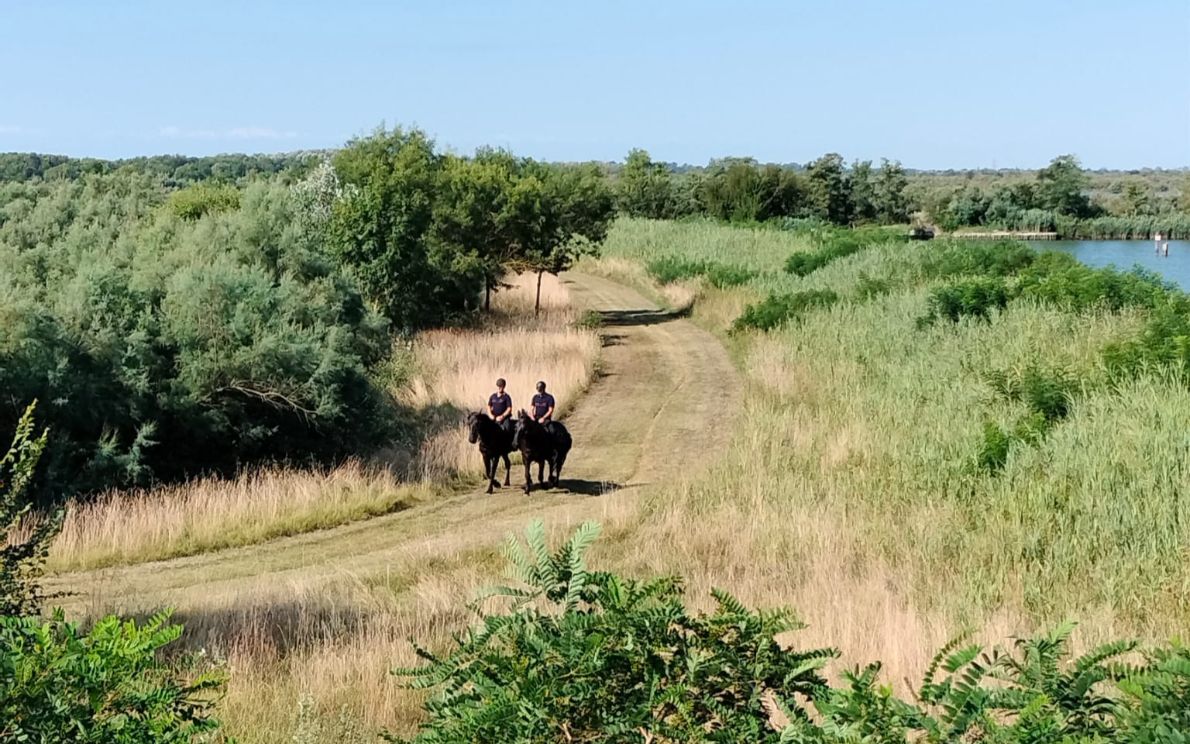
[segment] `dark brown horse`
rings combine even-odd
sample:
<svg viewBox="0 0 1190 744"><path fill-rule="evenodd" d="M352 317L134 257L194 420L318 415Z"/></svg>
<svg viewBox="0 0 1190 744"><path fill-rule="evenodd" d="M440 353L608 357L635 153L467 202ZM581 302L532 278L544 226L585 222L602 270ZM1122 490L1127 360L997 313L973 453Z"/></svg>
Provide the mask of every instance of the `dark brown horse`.
<svg viewBox="0 0 1190 744"><path fill-rule="evenodd" d="M485 478L488 482L487 494L493 493L493 486L500 486L497 477L499 461L502 458L506 468L505 486L510 485L510 471L511 467L509 455L513 448L513 436L485 413L479 412L470 412L467 417L468 441L474 445L477 441L484 463Z"/></svg>
<svg viewBox="0 0 1190 744"><path fill-rule="evenodd" d="M524 491L527 495L531 489L531 463L538 463L538 481L545 484L544 471L545 465L549 463L549 481L553 487L558 487L561 471L572 445L572 439L566 428L559 421L543 425L535 421L522 409L519 414L512 446L520 451L525 467L525 484Z"/></svg>

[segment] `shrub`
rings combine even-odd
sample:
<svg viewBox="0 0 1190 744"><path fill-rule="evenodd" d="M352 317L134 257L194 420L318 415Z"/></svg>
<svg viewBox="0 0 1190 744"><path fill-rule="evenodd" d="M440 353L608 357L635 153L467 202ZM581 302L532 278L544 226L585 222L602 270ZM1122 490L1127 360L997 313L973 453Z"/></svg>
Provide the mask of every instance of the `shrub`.
<svg viewBox="0 0 1190 744"><path fill-rule="evenodd" d="M28 407L18 423L12 444L0 462L0 616L24 616L39 613L42 598L37 581L48 552L50 543L62 524L62 512L41 516L31 526L25 522L33 516L32 502L27 495L28 487L47 441L47 432L33 438L33 404Z"/></svg>
<svg viewBox="0 0 1190 744"><path fill-rule="evenodd" d="M217 730L219 723L213 716L213 704L225 681L219 673L202 673L189 678L170 669L156 657L160 650L180 637L182 627L167 624L168 614L159 614L140 626L111 616L100 621L86 634L75 625L64 621L60 613L47 622L29 618L0 618L0 741L83 742L111 742L121 744L153 744L195 741L199 735Z"/></svg>
<svg viewBox="0 0 1190 744"><path fill-rule="evenodd" d="M1109 373L1115 379L1134 377L1148 370L1170 369L1181 375L1184 380L1190 380L1190 314L1171 304L1158 308L1151 314L1143 331L1138 337L1110 344L1103 349L1103 357Z"/></svg>
<svg viewBox="0 0 1190 744"><path fill-rule="evenodd" d="M823 245L816 250L800 252L790 255L785 264L786 272L803 277L823 267L837 259L856 253L869 246L871 242L849 231L830 233L823 241Z"/></svg>
<svg viewBox="0 0 1190 744"><path fill-rule="evenodd" d="M876 297L888 294L893 290L893 284L891 280L884 278L872 277L865 272L860 272L855 291L857 297L863 300L870 300Z"/></svg>
<svg viewBox="0 0 1190 744"><path fill-rule="evenodd" d="M203 182L178 190L170 194L167 201L168 208L178 217L188 220L194 220L206 215L235 210L240 207L240 193L235 187L230 185Z"/></svg>
<svg viewBox="0 0 1190 744"><path fill-rule="evenodd" d="M846 687L834 689L812 702L821 719L819 723L795 717L781 741L803 744L848 744L852 742L948 744L952 742L993 742L999 744L1065 744L1101 742L1179 742L1186 738L1136 738L1145 728L1184 737L1175 727L1186 716L1175 708L1185 698L1186 656L1178 651L1151 653L1149 662L1134 670L1117 661L1137 646L1128 641L1104 644L1077 658L1069 658L1069 635L1074 626L1068 623L1045 635L1016 641L1012 649L998 648L986 653L980 646L961 647L957 641L947 645L934 658L916 694L915 704L894 698L888 688L877 685L879 665L845 675ZM1147 711L1122 692L1132 687L1137 698L1154 702Z"/></svg>
<svg viewBox="0 0 1190 744"><path fill-rule="evenodd" d="M922 264L922 273L925 278L947 278L964 275L994 277L1004 277L1012 275L1033 264L1038 254L1026 244L1018 241L995 241L991 242L977 241L945 240L936 241L937 245L931 245L930 250Z"/></svg>
<svg viewBox="0 0 1190 744"><path fill-rule="evenodd" d="M1059 368L1046 371L1030 365L1021 369L994 371L986 374L985 378L994 390L1008 400L1022 402L1034 413L1040 414L1048 423L1065 418L1069 413L1074 397L1083 387L1083 383L1069 370Z"/></svg>
<svg viewBox="0 0 1190 744"><path fill-rule="evenodd" d="M641 582L587 569L584 554L598 533L598 525L585 524L559 549L550 553L540 521L526 530L527 551L512 539L505 551L522 586L492 590L485 595L512 598L512 610L480 615L480 623L441 658L419 649L426 666L396 671L416 688L436 690L426 705L427 722L412 742L442 744L481 742L614 742L667 741L696 742L778 742L781 736L770 723L772 705L792 708L794 694L816 697L826 687L819 668L836 653L831 650L800 651L781 647L774 635L800 626L786 610L752 612L725 592L714 591L717 607L711 614L692 614L685 606L680 582L670 577Z"/></svg>
<svg viewBox="0 0 1190 744"><path fill-rule="evenodd" d="M759 303L750 304L740 316L734 321L733 330L738 331L749 329L768 331L796 318L811 308L831 306L839 299L833 290L809 290L787 294L771 294Z"/></svg>
<svg viewBox="0 0 1190 744"><path fill-rule="evenodd" d="M1041 440L1045 436L1053 423L1040 413L1030 413L1019 420L1012 430L1006 430L993 422L985 422L982 442L977 454L976 461L980 468L994 474L1002 470L1006 464L1009 453L1015 445L1030 446Z"/></svg>
<svg viewBox="0 0 1190 744"><path fill-rule="evenodd" d="M727 265L709 261L695 261L674 256L664 256L647 262L646 271L661 284L668 284L685 279L703 276L713 286L721 289L741 285L749 281L756 276L756 272L742 267Z"/></svg>
<svg viewBox="0 0 1190 744"><path fill-rule="evenodd" d="M550 552L540 521L526 530L527 549L511 538L505 552L522 586L491 589L479 598L501 597L513 603L505 612L480 613L480 622L441 658L420 649L424 666L395 671L413 687L435 691L426 703L426 721L411 742L418 744L462 744L466 742L756 742L778 744L881 744L979 742L1002 744L1180 743L1190 729L1190 653L1180 645L1141 651L1133 640L1108 642L1074 658L1069 651L1074 623L991 650L956 639L938 651L911 699L900 699L880 679L880 664L842 673L842 684L830 687L819 670L836 653L830 650L796 651L775 642L774 634L797 626L786 611L754 612L724 592L713 592L719 606L710 614L692 615L683 604L680 583L671 578L636 581L588 569L584 557L599 528L586 523L558 550Z"/></svg>
<svg viewBox="0 0 1190 744"><path fill-rule="evenodd" d="M368 372L389 347L385 323L371 311L352 280L335 266L316 233L299 230L296 200L283 185L256 183L244 190L242 209L188 222L146 207L157 198L150 185L119 175L89 178L83 193L70 183L47 185L31 217L0 226L0 388L14 402L44 401L39 412L53 432L34 488L57 494L174 479L209 471L231 472L246 463L267 459L331 458L366 447L386 432L387 415L381 392L369 382ZM16 424L11 406L0 410L0 431ZM25 250L19 237L25 229L38 237Z"/></svg>
<svg viewBox="0 0 1190 744"><path fill-rule="evenodd" d="M984 320L988 319L992 310L1006 307L1009 296L1008 289L1003 279L995 277L984 277L959 281L952 284L936 288L930 292L928 299L928 313L917 321L920 327L942 319L957 322L964 317L971 317Z"/></svg>
<svg viewBox="0 0 1190 744"><path fill-rule="evenodd" d="M1015 292L1019 296L1054 305L1077 312L1099 307L1114 311L1129 307L1154 308L1181 294L1175 285L1164 280L1158 275L1138 268L1127 272L1109 268L1095 269L1079 264L1071 257L1058 258L1059 253L1039 257L1037 264L1022 273Z"/></svg>

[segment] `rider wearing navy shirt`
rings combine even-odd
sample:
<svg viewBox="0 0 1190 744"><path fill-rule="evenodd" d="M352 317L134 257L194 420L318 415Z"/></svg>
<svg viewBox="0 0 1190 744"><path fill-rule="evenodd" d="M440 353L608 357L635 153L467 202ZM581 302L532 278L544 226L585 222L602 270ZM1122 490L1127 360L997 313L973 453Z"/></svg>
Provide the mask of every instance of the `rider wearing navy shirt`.
<svg viewBox="0 0 1190 744"><path fill-rule="evenodd" d="M506 381L501 378L496 380L497 392L489 396L488 410L491 417L506 431L511 431L513 425L512 418L512 400L510 395L505 392Z"/></svg>
<svg viewBox="0 0 1190 744"><path fill-rule="evenodd" d="M539 423L547 426L551 423L556 404L553 396L546 392L546 386L543 381L539 381L536 385L537 394L533 396L531 403L533 419Z"/></svg>

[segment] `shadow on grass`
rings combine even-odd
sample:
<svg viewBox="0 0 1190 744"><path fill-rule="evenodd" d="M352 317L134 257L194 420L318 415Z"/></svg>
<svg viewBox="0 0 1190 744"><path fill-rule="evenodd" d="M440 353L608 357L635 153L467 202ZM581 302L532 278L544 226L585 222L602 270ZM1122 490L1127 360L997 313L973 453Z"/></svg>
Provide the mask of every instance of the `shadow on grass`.
<svg viewBox="0 0 1190 744"><path fill-rule="evenodd" d="M690 316L690 307L674 311L666 310L648 310L644 309L600 311L601 324L608 327L621 326L646 326L660 324Z"/></svg>

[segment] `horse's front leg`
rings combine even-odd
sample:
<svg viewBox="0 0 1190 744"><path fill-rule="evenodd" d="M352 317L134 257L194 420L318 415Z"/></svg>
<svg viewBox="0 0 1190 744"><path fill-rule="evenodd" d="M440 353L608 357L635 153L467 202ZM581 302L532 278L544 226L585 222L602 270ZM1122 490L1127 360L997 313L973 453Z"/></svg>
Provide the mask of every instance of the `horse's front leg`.
<svg viewBox="0 0 1190 744"><path fill-rule="evenodd" d="M538 479L539 483L545 483L544 472L545 471L546 459L544 459L538 462Z"/></svg>
<svg viewBox="0 0 1190 744"><path fill-rule="evenodd" d="M504 484L506 487L510 485L510 475L511 465L509 456L507 453L503 455L503 459L506 469L506 478ZM494 469L494 470L498 469L498 464ZM492 475L495 476L495 471Z"/></svg>
<svg viewBox="0 0 1190 744"><path fill-rule="evenodd" d="M529 495L531 488L531 462L526 457L524 464L525 478L524 494Z"/></svg>
<svg viewBox="0 0 1190 744"><path fill-rule="evenodd" d="M487 494L493 494L494 472L497 465L495 458L490 457L486 454L483 455L484 465L484 474L487 481Z"/></svg>

